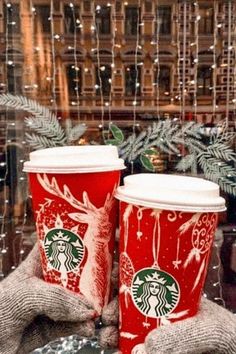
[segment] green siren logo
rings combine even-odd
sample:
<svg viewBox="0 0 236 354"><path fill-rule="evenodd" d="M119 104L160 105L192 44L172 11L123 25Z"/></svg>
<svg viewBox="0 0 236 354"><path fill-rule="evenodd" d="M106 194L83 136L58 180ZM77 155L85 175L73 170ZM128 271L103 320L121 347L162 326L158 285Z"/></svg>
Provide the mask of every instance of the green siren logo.
<svg viewBox="0 0 236 354"><path fill-rule="evenodd" d="M179 300L180 294L179 286L176 280L168 273L152 268L143 268L135 274L132 281L131 290L132 298L135 305L141 313L148 317L157 318L164 316L172 312L177 305Z"/></svg>
<svg viewBox="0 0 236 354"><path fill-rule="evenodd" d="M60 228L56 228L50 230L46 235L45 239L44 244L46 255L51 266L55 269L59 271L63 274L75 270L80 264L83 258L84 254L84 246L82 240L79 236L68 230Z"/></svg>

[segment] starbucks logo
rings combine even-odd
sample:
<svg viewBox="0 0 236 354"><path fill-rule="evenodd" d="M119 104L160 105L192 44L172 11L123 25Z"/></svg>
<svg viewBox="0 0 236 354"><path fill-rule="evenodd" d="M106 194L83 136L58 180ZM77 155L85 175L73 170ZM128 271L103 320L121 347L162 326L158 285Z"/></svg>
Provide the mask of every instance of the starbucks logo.
<svg viewBox="0 0 236 354"><path fill-rule="evenodd" d="M59 228L51 229L46 235L44 242L45 252L48 260L52 267L64 273L66 272L73 271L77 267L78 267L82 260L84 255L84 246L82 240L79 236L68 230Z"/></svg>
<svg viewBox="0 0 236 354"><path fill-rule="evenodd" d="M135 305L142 314L146 316L154 318L158 318L166 315L172 312L177 305L180 297L180 293L179 286L177 282L169 273L152 268L144 268L137 272L134 276L132 281L131 290L132 298Z"/></svg>

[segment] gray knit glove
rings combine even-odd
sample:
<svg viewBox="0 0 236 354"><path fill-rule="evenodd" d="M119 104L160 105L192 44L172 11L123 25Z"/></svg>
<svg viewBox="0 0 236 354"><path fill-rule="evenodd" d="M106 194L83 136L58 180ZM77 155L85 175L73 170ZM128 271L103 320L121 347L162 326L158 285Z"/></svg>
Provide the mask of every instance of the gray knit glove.
<svg viewBox="0 0 236 354"><path fill-rule="evenodd" d="M206 299L202 299L201 305L199 313L194 317L168 325L161 327L150 332L146 338L144 347L147 354L200 354L204 353L225 354L236 354L236 316L218 305Z"/></svg>
<svg viewBox="0 0 236 354"><path fill-rule="evenodd" d="M111 283L113 290L113 294L114 298L108 305L103 308L101 319L102 323L102 327L99 331L98 340L102 348L106 349L109 348L113 348L117 347L118 343L118 319L119 315L118 302L118 298L116 295L118 292L118 282L119 270L118 263L114 261L111 277Z"/></svg>
<svg viewBox="0 0 236 354"><path fill-rule="evenodd" d="M38 249L36 245L27 258L16 270L0 283L0 354L26 354L56 338L72 334L78 334L82 336L92 336L94 333L94 321L90 320L95 317L95 312L90 304L81 296L73 293L60 286L49 284L42 280L42 271L40 262Z"/></svg>
<svg viewBox="0 0 236 354"><path fill-rule="evenodd" d="M111 301L106 307L104 307L102 314L102 322L104 326L100 330L98 339L100 344L102 348L113 348L117 347L118 343L118 318L119 314L118 307L118 299L117 297Z"/></svg>

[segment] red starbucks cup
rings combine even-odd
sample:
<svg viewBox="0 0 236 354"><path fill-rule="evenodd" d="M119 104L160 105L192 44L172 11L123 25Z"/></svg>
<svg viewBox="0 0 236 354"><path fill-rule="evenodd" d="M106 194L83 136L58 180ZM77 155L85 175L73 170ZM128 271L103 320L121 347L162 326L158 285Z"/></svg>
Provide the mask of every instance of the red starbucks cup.
<svg viewBox="0 0 236 354"><path fill-rule="evenodd" d="M146 336L152 329L193 316L197 313L204 283L219 212L225 210L225 200L219 196L219 188L217 184L198 178L173 175L140 174L128 176L124 180L124 186L118 188L116 196L120 201L120 257L119 272L120 276L119 293L120 318L119 333L119 348L122 354L138 354L145 353L143 344Z"/></svg>
<svg viewBox="0 0 236 354"><path fill-rule="evenodd" d="M30 154L30 160L24 164L24 171L28 172L35 216L44 278L48 282L61 285L68 289L82 294L92 303L99 315L102 308L109 301L110 287L110 279L114 246L114 240L117 217L117 206L114 197L114 192L119 184L120 170L124 168L123 160L118 158L117 148L113 146L68 146L35 151Z"/></svg>

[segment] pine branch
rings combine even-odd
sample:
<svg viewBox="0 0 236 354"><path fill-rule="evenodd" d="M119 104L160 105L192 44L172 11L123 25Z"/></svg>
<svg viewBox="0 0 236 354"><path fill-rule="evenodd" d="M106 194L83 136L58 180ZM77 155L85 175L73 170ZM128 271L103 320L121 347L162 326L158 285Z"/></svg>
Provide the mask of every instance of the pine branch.
<svg viewBox="0 0 236 354"><path fill-rule="evenodd" d="M196 155L192 154L190 154L181 158L181 159L174 168L178 171L184 171L184 172L190 169L196 160Z"/></svg>
<svg viewBox="0 0 236 354"><path fill-rule="evenodd" d="M209 154L205 153L207 154L203 154L197 159L199 159L199 163L203 170L207 170L221 177L226 177L224 176L231 177L236 177L236 171L234 167L219 159L214 157L211 157Z"/></svg>
<svg viewBox="0 0 236 354"><path fill-rule="evenodd" d="M210 180L218 184L223 191L234 196L236 196L236 182L234 182L231 180L225 177L220 177L216 175L213 172L206 170L204 172L205 177Z"/></svg>
<svg viewBox="0 0 236 354"><path fill-rule="evenodd" d="M202 135L201 132L202 124L194 122L186 122L181 128L182 132L188 136L198 139L201 139Z"/></svg>
<svg viewBox="0 0 236 354"><path fill-rule="evenodd" d="M218 180L218 183L221 189L225 191L226 193L236 196L236 183L226 178L223 178Z"/></svg>
<svg viewBox="0 0 236 354"><path fill-rule="evenodd" d="M27 97L21 96L17 96L7 93L9 94L1 94L0 97L0 105L15 109L22 110L26 111L34 115L41 116L39 117L43 118L47 117L50 121L51 118L54 114L50 112L51 111L47 108L39 104L34 100L28 99Z"/></svg>
<svg viewBox="0 0 236 354"><path fill-rule="evenodd" d="M26 119L25 117L25 122L26 126L27 126L33 130L38 134L45 137L54 139L56 141L60 142L60 145L65 145L66 139L64 130L61 127L57 121L53 120L50 121L46 119L44 119L40 117L27 117Z"/></svg>
<svg viewBox="0 0 236 354"><path fill-rule="evenodd" d="M209 146L208 146L207 150L209 154L223 160L228 161L236 161L236 154L230 147L225 144L221 142L221 143L218 141L213 144Z"/></svg>
<svg viewBox="0 0 236 354"><path fill-rule="evenodd" d="M200 141L193 138L186 138L183 142L185 146L189 149L190 149L196 153L196 154L201 153L207 150L207 146Z"/></svg>
<svg viewBox="0 0 236 354"><path fill-rule="evenodd" d="M29 144L31 146L35 149L42 149L52 147L60 146L62 145L58 144L57 143L55 140L48 138L44 136L40 136L33 133L31 134L26 133L26 140Z"/></svg>
<svg viewBox="0 0 236 354"><path fill-rule="evenodd" d="M203 154L203 155L199 157L199 163L203 171L206 178L216 183L218 183L222 190L226 192L236 196L236 183L230 179L230 177L234 177L236 176L236 172L234 168L222 162L221 161L219 165L219 161L217 159L211 158L209 154Z"/></svg>
<svg viewBox="0 0 236 354"><path fill-rule="evenodd" d="M67 139L69 143L76 141L84 134L87 128L85 124L77 124L77 125L70 129L68 135Z"/></svg>
<svg viewBox="0 0 236 354"><path fill-rule="evenodd" d="M17 96L10 94L2 94L0 97L0 105L3 105L7 107L26 111L35 117L31 117L25 118L25 124L43 137L52 139L52 142L50 143L46 140L40 138L36 139L36 135L34 133L31 137L28 133L27 138L31 145L35 147L38 146L47 146L64 145L66 139L65 134L58 121L55 115L47 108L41 105L37 102L26 97L22 96Z"/></svg>
<svg viewBox="0 0 236 354"><path fill-rule="evenodd" d="M209 146L203 142L202 125L194 122L189 122L183 125L176 124L169 120L157 122L137 136L134 133L119 146L121 157L129 161L145 156L145 150L156 147L166 153L180 155L179 144L189 153L180 160L176 166L177 171L185 171L189 169L196 172L198 164L201 167L206 177L214 182L219 183L222 189L231 193L235 193L235 189L234 182L229 178L236 177L236 172L234 167L229 163L236 161L236 154L228 145L227 138L234 136L225 130L222 131L223 136L217 132L217 136L213 139L213 144Z"/></svg>

